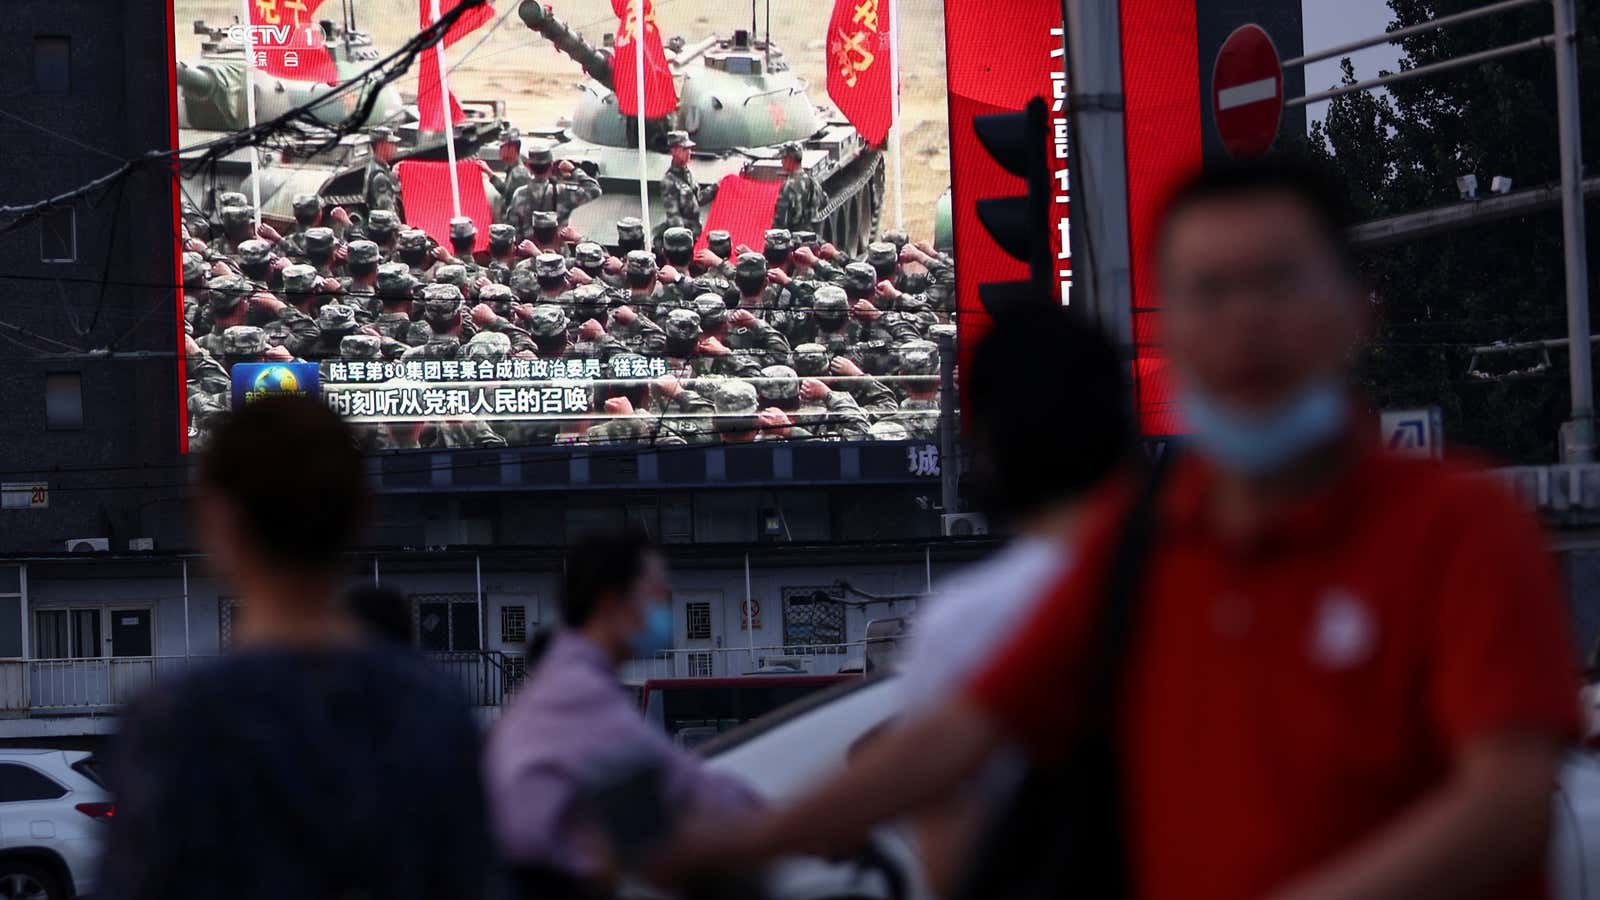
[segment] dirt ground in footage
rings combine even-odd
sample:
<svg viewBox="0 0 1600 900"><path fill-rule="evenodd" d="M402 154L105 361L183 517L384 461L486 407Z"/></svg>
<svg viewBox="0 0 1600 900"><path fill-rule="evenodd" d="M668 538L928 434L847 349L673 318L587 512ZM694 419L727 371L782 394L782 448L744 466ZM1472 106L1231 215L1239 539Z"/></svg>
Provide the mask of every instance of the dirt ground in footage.
<svg viewBox="0 0 1600 900"><path fill-rule="evenodd" d="M520 127L561 122L574 104L583 75L575 64L526 27L516 13L517 0L493 0L498 17L450 48L451 88L461 99L506 101L510 121ZM943 11L943 0L899 0L902 56L902 140L905 226L916 239L932 238L935 203L950 182ZM810 85L813 102L826 105L826 59L824 36L832 6L824 0L770 0L771 33L795 69ZM729 36L734 29L751 25L748 6L713 0L656 0L654 7L664 36L682 35L690 44L710 33ZM418 0L356 0L358 27L371 32L380 51L390 51L419 29ZM192 33L191 23L200 18L216 25L234 20L242 10L237 0L175 0L179 58L186 59L198 54L199 38ZM609 0L547 0L556 15L592 44L599 45L604 35L615 30L617 21ZM334 0L325 0L319 16L337 19L339 6ZM416 79L413 73L399 83L402 94L415 94ZM895 199L892 181L883 221L892 223ZM756 9L761 31L765 33L768 8L764 1Z"/></svg>

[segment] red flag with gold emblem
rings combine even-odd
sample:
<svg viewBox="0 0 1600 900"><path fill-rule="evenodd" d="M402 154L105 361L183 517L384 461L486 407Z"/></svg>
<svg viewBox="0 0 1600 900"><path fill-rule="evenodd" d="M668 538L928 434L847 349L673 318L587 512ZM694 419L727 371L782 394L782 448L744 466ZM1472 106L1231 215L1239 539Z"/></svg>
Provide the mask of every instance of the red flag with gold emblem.
<svg viewBox="0 0 1600 900"><path fill-rule="evenodd" d="M827 91L836 106L870 145L881 148L892 125L894 93L897 89L888 4L879 0L836 0L827 33Z"/></svg>
<svg viewBox="0 0 1600 900"><path fill-rule="evenodd" d="M323 0L248 0L249 6L252 45L255 52L255 68L265 74L290 80L338 83L340 76L335 61L326 46L321 26L314 20L313 13Z"/></svg>
<svg viewBox="0 0 1600 900"><path fill-rule="evenodd" d="M633 37L637 20L640 15L638 4L643 3L644 34L643 39L644 63L644 114L646 118L659 118L675 111L679 102L671 69L666 59L651 0L612 0L613 9L619 18L612 68L615 92L621 112L628 116L638 115L637 61L635 54L639 44Z"/></svg>

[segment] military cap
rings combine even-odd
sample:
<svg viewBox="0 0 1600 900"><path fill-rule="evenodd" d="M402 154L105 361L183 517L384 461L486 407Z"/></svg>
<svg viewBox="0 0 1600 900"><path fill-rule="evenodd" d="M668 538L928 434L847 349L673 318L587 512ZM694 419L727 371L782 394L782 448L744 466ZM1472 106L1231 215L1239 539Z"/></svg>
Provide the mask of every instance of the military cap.
<svg viewBox="0 0 1600 900"><path fill-rule="evenodd" d="M301 264L287 266L282 272L284 290L290 292L306 293L315 290L320 278L315 268L309 265Z"/></svg>
<svg viewBox="0 0 1600 900"><path fill-rule="evenodd" d="M735 276L747 278L766 277L768 270L768 262L761 254L753 252L740 254L735 265Z"/></svg>
<svg viewBox="0 0 1600 900"><path fill-rule="evenodd" d="M358 327L354 308L341 303L331 303L321 308L316 320L318 327L324 332L339 332L352 331Z"/></svg>
<svg viewBox="0 0 1600 900"><path fill-rule="evenodd" d="M794 367L799 375L808 377L826 375L832 355L824 345L816 343L804 343L793 347Z"/></svg>
<svg viewBox="0 0 1600 900"><path fill-rule="evenodd" d="M356 240L349 243L348 248L348 262L354 264L374 264L379 262L381 258L381 250L376 243L368 240Z"/></svg>
<svg viewBox="0 0 1600 900"><path fill-rule="evenodd" d="M876 441L905 441L910 440L910 434L902 423L890 421L879 421L869 427L869 438Z"/></svg>
<svg viewBox="0 0 1600 900"><path fill-rule="evenodd" d="M501 144L520 145L522 140L520 131L513 126L506 128L502 134L501 139Z"/></svg>
<svg viewBox="0 0 1600 900"><path fill-rule="evenodd" d="M321 199L318 195L310 193L302 193L294 195L292 202L292 209L297 218L314 213L320 213L322 205Z"/></svg>
<svg viewBox="0 0 1600 900"><path fill-rule="evenodd" d="M894 245L897 251L902 250L910 241L909 235L906 231L898 229L892 229L884 232L882 236L882 241Z"/></svg>
<svg viewBox="0 0 1600 900"><path fill-rule="evenodd" d="M618 239L623 240L632 239L643 240L644 228L642 221L636 217L629 216L619 219L616 224Z"/></svg>
<svg viewBox="0 0 1600 900"><path fill-rule="evenodd" d="M594 315L603 314L605 308L608 304L609 296L609 291L607 287L600 284L591 283L578 286L571 291L570 296L575 311L582 311Z"/></svg>
<svg viewBox="0 0 1600 900"><path fill-rule="evenodd" d="M460 288L453 284L435 282L425 286L422 295L427 315L436 318L444 316L459 309L464 301Z"/></svg>
<svg viewBox="0 0 1600 900"><path fill-rule="evenodd" d="M476 236L477 230L475 225L471 218L464 216L451 218L449 225L451 239L463 239Z"/></svg>
<svg viewBox="0 0 1600 900"><path fill-rule="evenodd" d="M748 381L731 378L717 386L713 400L716 410L720 414L752 414L758 411L759 404L757 391Z"/></svg>
<svg viewBox="0 0 1600 900"><path fill-rule="evenodd" d="M898 260L898 250L892 243L884 242L874 242L869 244L865 262L875 267L897 264Z"/></svg>
<svg viewBox="0 0 1600 900"><path fill-rule="evenodd" d="M532 215L532 226L535 230L542 228L554 228L559 226L559 219L557 215L554 211L546 210L535 210Z"/></svg>
<svg viewBox="0 0 1600 900"><path fill-rule="evenodd" d="M383 263L379 267L376 286L379 292L388 295L408 294L417 283L408 266L403 263Z"/></svg>
<svg viewBox="0 0 1600 900"><path fill-rule="evenodd" d="M222 208L219 214L220 221L225 225L240 225L253 221L254 213L253 207L246 205L230 205Z"/></svg>
<svg viewBox="0 0 1600 900"><path fill-rule="evenodd" d="M726 280L716 275L704 274L691 279L689 283L689 296L698 296L704 294L713 294L723 297L730 286Z"/></svg>
<svg viewBox="0 0 1600 900"><path fill-rule="evenodd" d="M347 359L376 359L380 357L382 344L380 338L371 334L358 333L346 335L340 339L339 350L340 356Z"/></svg>
<svg viewBox="0 0 1600 900"><path fill-rule="evenodd" d="M241 276L232 274L211 278L207 283L209 294L209 307L215 313L231 311L239 305L252 290L248 281Z"/></svg>
<svg viewBox="0 0 1600 900"><path fill-rule="evenodd" d="M237 191L221 192L217 199L217 208L222 209L233 206L246 207L250 207L250 201L248 197L245 193Z"/></svg>
<svg viewBox="0 0 1600 900"><path fill-rule="evenodd" d="M559 306L549 303L536 305L532 310L528 327L531 334L538 337L551 337L564 334L569 326L569 320L564 310Z"/></svg>
<svg viewBox="0 0 1600 900"><path fill-rule="evenodd" d="M398 141L391 129L385 126L377 126L369 129L367 133L369 138L369 142L373 144L382 143L397 143Z"/></svg>
<svg viewBox="0 0 1600 900"><path fill-rule="evenodd" d="M801 160L803 153L803 149L800 143L795 141L788 141L783 144L781 148L781 154L783 158L788 159Z"/></svg>
<svg viewBox="0 0 1600 900"><path fill-rule="evenodd" d="M798 230L791 233L796 246L802 246L813 247L820 244L820 238L817 232L808 230Z"/></svg>
<svg viewBox="0 0 1600 900"><path fill-rule="evenodd" d="M568 269L566 261L562 255L551 252L545 252L537 255L534 260L534 270L537 277L543 279L552 279L564 277Z"/></svg>
<svg viewBox="0 0 1600 900"><path fill-rule="evenodd" d="M944 339L954 339L957 335L957 328L954 324L948 323L939 323L929 327L927 331L927 339L936 343Z"/></svg>
<svg viewBox="0 0 1600 900"><path fill-rule="evenodd" d="M369 233L374 231L383 232L392 232L398 229L401 223L397 214L392 210L370 210L367 219L367 229Z"/></svg>
<svg viewBox="0 0 1600 900"><path fill-rule="evenodd" d="M795 246L792 233L786 229L768 229L764 235L764 248L778 250L792 250Z"/></svg>
<svg viewBox="0 0 1600 900"><path fill-rule="evenodd" d="M269 261L271 254L271 246L268 242L258 239L252 239L241 242L238 247L238 253L241 263L248 264L264 264Z"/></svg>
<svg viewBox="0 0 1600 900"><path fill-rule="evenodd" d="M260 354L268 348L266 336L261 328L253 326L233 326L226 329L222 336L223 354L230 356L244 356Z"/></svg>
<svg viewBox="0 0 1600 900"><path fill-rule="evenodd" d="M426 250L428 246L428 236L424 231L417 229L407 229L400 232L398 239L398 248L405 250Z"/></svg>
<svg viewBox="0 0 1600 900"><path fill-rule="evenodd" d="M478 299L482 302L492 305L513 303L517 298L515 292L507 285L496 283L492 283L481 288Z"/></svg>
<svg viewBox="0 0 1600 900"><path fill-rule="evenodd" d="M473 336L462 348L462 354L466 359L496 361L504 359L511 353L511 342L508 336L499 332L483 331Z"/></svg>
<svg viewBox="0 0 1600 900"><path fill-rule="evenodd" d="M903 374L932 374L937 371L939 363L937 345L930 341L920 340L906 341L897 349L900 362L900 369Z"/></svg>
<svg viewBox="0 0 1600 900"><path fill-rule="evenodd" d="M848 296L842 288L831 284L819 285L812 300L812 309L816 312L848 312L849 306Z"/></svg>
<svg viewBox="0 0 1600 900"><path fill-rule="evenodd" d="M590 241L585 241L577 244L573 249L575 263L583 267L598 267L603 265L607 256L605 249L600 244Z"/></svg>
<svg viewBox="0 0 1600 900"><path fill-rule="evenodd" d="M693 232L684 227L679 226L666 229L662 235L663 247L668 250L692 250L695 240Z"/></svg>
<svg viewBox="0 0 1600 900"><path fill-rule="evenodd" d="M184 286L189 287L203 286L206 279L207 268L204 258L200 253L186 252L183 255L183 278Z"/></svg>
<svg viewBox="0 0 1600 900"><path fill-rule="evenodd" d="M489 235L491 243L512 244L516 242L516 230L514 226L503 223L496 223L489 226Z"/></svg>
<svg viewBox="0 0 1600 900"><path fill-rule="evenodd" d="M702 328L708 330L718 327L725 321L729 310L721 295L713 294L701 294L693 301L693 309L699 315Z"/></svg>
<svg viewBox="0 0 1600 900"><path fill-rule="evenodd" d="M797 398L799 377L796 370L786 365L772 365L761 369L761 379L757 391L762 402L778 402L791 401Z"/></svg>
<svg viewBox="0 0 1600 900"><path fill-rule="evenodd" d="M518 266L511 270L509 276L509 286L519 298L530 301L537 298L539 294L539 288L535 273L530 267Z"/></svg>
<svg viewBox="0 0 1600 900"><path fill-rule="evenodd" d="M536 165L547 165L553 163L553 152L554 146L549 140L537 140L527 143L523 148L524 158L530 163Z"/></svg>
<svg viewBox="0 0 1600 900"><path fill-rule="evenodd" d="M436 268L433 274L434 282L452 285L461 289L464 296L467 288L474 280L464 265L456 264L448 264Z"/></svg>
<svg viewBox="0 0 1600 900"><path fill-rule="evenodd" d="M674 130L667 133L667 142L669 147L679 147L692 148L698 145L692 139L686 131Z"/></svg>
<svg viewBox="0 0 1600 900"><path fill-rule="evenodd" d="M901 288L904 292L911 294L920 294L929 290L933 284L930 274L924 271L915 270L903 272L901 277L902 281Z"/></svg>
<svg viewBox="0 0 1600 900"><path fill-rule="evenodd" d="M871 292L878 281L877 272L870 264L863 262L853 262L844 267L843 280L843 287L861 292Z"/></svg>
<svg viewBox="0 0 1600 900"><path fill-rule="evenodd" d="M306 252L330 252L334 249L335 239L334 231L325 227L316 227L304 231Z"/></svg>
<svg viewBox="0 0 1600 900"><path fill-rule="evenodd" d="M692 309L680 308L669 311L661 324L668 337L684 340L692 339L698 337L701 329L700 316Z"/></svg>
<svg viewBox="0 0 1600 900"><path fill-rule="evenodd" d="M654 256L647 251L635 250L628 253L625 261L626 271L630 273L653 273L657 271L657 264Z"/></svg>

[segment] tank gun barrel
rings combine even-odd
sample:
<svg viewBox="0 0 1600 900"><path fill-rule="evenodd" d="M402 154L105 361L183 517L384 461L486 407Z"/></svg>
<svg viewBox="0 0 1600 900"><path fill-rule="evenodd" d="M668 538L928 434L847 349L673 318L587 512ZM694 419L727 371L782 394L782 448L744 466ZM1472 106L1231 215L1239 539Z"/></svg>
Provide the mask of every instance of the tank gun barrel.
<svg viewBox="0 0 1600 900"><path fill-rule="evenodd" d="M177 65L176 71L178 84L187 92L192 92L197 96L207 96L215 86L215 78L210 72L202 68L195 68L181 61Z"/></svg>
<svg viewBox="0 0 1600 900"><path fill-rule="evenodd" d="M522 0L518 10L521 18L530 29L540 33L560 50L577 62L590 76L609 90L614 90L611 66L608 58L570 30L567 26L547 10L541 0Z"/></svg>

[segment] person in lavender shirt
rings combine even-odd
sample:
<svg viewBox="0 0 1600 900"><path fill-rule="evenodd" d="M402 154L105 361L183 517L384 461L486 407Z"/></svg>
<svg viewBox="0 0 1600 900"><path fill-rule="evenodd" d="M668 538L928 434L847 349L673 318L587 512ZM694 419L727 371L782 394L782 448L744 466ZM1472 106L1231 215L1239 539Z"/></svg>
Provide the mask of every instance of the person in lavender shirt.
<svg viewBox="0 0 1600 900"><path fill-rule="evenodd" d="M650 657L671 644L673 620L664 558L644 533L632 530L583 538L568 551L560 628L536 636L530 649L527 681L490 736L484 761L493 836L527 896L546 898L591 898L607 896L619 868L641 862L613 844L591 798L594 784L619 764L651 766L660 797L638 798L642 805L662 808L678 823L712 816L721 821L756 809L756 796L738 781L707 771L698 758L676 747L666 735L644 719L618 677L618 667L628 659Z"/></svg>

